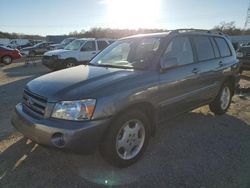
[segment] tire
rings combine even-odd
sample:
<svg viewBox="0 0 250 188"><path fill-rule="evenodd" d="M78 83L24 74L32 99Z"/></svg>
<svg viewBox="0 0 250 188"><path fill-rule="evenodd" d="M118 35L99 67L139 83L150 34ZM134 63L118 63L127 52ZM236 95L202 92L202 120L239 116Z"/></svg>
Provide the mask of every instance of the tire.
<svg viewBox="0 0 250 188"><path fill-rule="evenodd" d="M66 60L64 64L65 68L70 68L76 66L76 64L74 60Z"/></svg>
<svg viewBox="0 0 250 188"><path fill-rule="evenodd" d="M113 165L120 168L124 168L129 166L136 162L143 154L147 147L150 135L150 125L149 120L145 114L137 110L132 110L120 115L112 124L107 133L104 139L104 141L100 146L100 151L105 160Z"/></svg>
<svg viewBox="0 0 250 188"><path fill-rule="evenodd" d="M12 57L10 56L6 56L2 57L2 60L1 60L3 64L8 65L12 63Z"/></svg>
<svg viewBox="0 0 250 188"><path fill-rule="evenodd" d="M230 83L226 82L222 85L222 86L215 100L211 103L209 105L210 110L216 115L220 115L225 114L230 106L233 94L232 85Z"/></svg>

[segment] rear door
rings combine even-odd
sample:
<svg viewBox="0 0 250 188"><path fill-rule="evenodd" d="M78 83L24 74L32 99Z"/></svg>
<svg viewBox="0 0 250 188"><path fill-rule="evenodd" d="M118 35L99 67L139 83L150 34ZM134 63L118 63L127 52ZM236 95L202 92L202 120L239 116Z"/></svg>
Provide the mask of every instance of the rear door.
<svg viewBox="0 0 250 188"><path fill-rule="evenodd" d="M216 44L213 39L213 38L207 35L201 35L199 36L193 36L192 39L196 52L197 62L198 60L197 66L199 70L199 75L200 75L199 79L200 95L198 98L200 101L200 103L204 103L212 100L216 94L220 84L221 76L221 67L222 67L220 54Z"/></svg>
<svg viewBox="0 0 250 188"><path fill-rule="evenodd" d="M89 41L88 41L81 47L79 59L84 62L85 61L89 61L96 55L97 51L96 41L95 40L91 40Z"/></svg>
<svg viewBox="0 0 250 188"><path fill-rule="evenodd" d="M231 48L230 49L228 42L222 37L214 37L214 40L217 45L218 48L220 53L221 58L219 64L220 70L223 71L226 69L224 68L230 67L230 66L235 64L235 58L233 56L233 51L231 51L235 49Z"/></svg>
<svg viewBox="0 0 250 188"><path fill-rule="evenodd" d="M197 64L195 60L194 53L191 42L189 37L185 36L177 36L170 41L162 57L161 56L161 61L166 61L167 59L171 59L176 58L178 66L171 67L167 70L161 73L159 77L159 91L160 89L159 97L161 112L161 118L163 119L171 117L195 107L198 105L197 100L197 96L199 92L200 87L199 78L199 70Z"/></svg>

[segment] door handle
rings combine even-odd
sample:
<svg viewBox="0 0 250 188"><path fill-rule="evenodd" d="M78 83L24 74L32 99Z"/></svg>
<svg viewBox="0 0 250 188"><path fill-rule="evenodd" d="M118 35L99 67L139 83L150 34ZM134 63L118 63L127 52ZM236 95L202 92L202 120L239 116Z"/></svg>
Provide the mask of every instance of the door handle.
<svg viewBox="0 0 250 188"><path fill-rule="evenodd" d="M97 53L95 52L92 53L93 55Z"/></svg>
<svg viewBox="0 0 250 188"><path fill-rule="evenodd" d="M194 68L192 71L192 73L196 74L200 71L199 70L198 68Z"/></svg>
<svg viewBox="0 0 250 188"><path fill-rule="evenodd" d="M223 65L224 65L222 61L219 62L219 67L223 67Z"/></svg>

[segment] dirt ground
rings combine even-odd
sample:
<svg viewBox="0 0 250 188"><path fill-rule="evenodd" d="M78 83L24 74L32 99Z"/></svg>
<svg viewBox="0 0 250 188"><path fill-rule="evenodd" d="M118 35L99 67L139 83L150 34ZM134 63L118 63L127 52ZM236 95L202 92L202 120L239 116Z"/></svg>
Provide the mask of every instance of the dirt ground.
<svg viewBox="0 0 250 188"><path fill-rule="evenodd" d="M228 113L222 116L214 116L207 107L200 108L192 112L187 113L179 117L159 126L155 137L151 139L149 147L144 155L138 163L126 169L118 169L111 166L104 161L98 152L93 155L86 156L63 152L53 149L40 146L22 137L22 135L16 132L10 123L10 117L15 105L21 100L23 88L28 81L38 76L50 72L39 63L35 65L31 64L26 66L22 63L15 63L8 66L0 66L0 187L22 187L26 188L71 187L146 187L211 188L250 188L250 93L248 88L250 87L250 72L245 72L240 83L243 90L242 96L236 95L233 99L232 105Z"/></svg>

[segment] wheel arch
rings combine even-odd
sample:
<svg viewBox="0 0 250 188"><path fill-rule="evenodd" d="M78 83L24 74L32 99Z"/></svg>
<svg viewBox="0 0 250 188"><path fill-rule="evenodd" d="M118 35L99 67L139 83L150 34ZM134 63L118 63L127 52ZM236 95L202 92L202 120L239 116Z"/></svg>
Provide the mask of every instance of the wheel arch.
<svg viewBox="0 0 250 188"><path fill-rule="evenodd" d="M236 87L236 78L232 75L228 76L227 76L224 81L223 83L229 83L231 87L233 93L232 94L234 95Z"/></svg>
<svg viewBox="0 0 250 188"><path fill-rule="evenodd" d="M64 62L71 61L75 62L76 64L77 60L78 59L71 57L67 58L64 60Z"/></svg>
<svg viewBox="0 0 250 188"><path fill-rule="evenodd" d="M112 120L112 122L116 120L119 116L127 111L132 110L132 109L135 110L135 109L141 111L146 114L146 115L149 119L150 123L150 132L151 136L154 136L156 131L157 115L157 113L155 107L149 102L136 102L138 103L134 103L127 106L121 110L117 112ZM110 125L107 129L107 132L110 127Z"/></svg>

